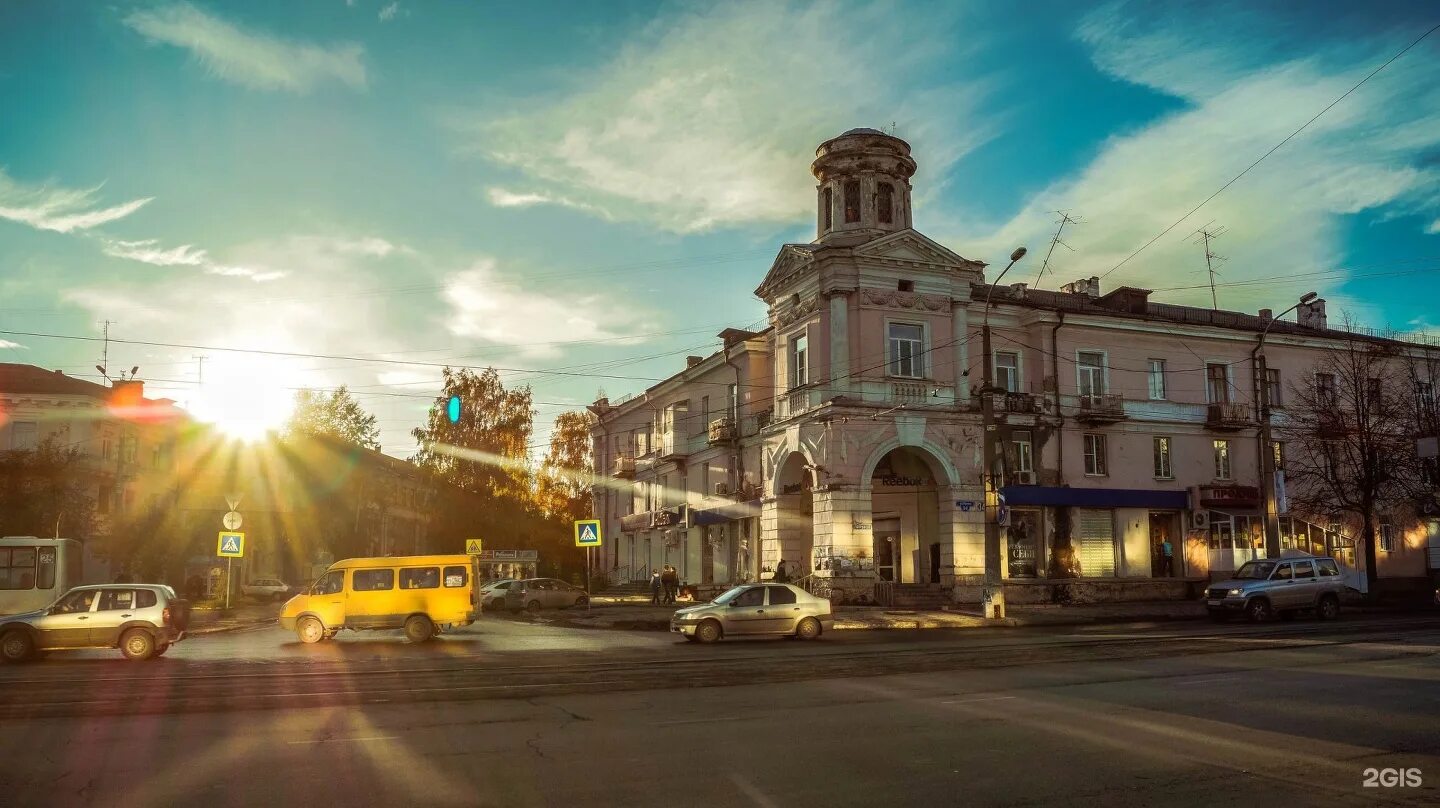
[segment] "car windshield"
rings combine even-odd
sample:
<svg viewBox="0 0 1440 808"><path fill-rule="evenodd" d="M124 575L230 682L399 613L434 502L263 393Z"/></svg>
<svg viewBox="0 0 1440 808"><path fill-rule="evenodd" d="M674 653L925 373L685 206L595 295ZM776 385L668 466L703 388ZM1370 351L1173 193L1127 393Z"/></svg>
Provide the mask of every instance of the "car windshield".
<svg viewBox="0 0 1440 808"><path fill-rule="evenodd" d="M1274 561L1253 561L1244 563L1233 577L1239 580L1264 580L1269 578L1276 565Z"/></svg>
<svg viewBox="0 0 1440 808"><path fill-rule="evenodd" d="M749 588L748 585L741 585L730 589L713 599L713 603L724 605L730 603L744 591Z"/></svg>

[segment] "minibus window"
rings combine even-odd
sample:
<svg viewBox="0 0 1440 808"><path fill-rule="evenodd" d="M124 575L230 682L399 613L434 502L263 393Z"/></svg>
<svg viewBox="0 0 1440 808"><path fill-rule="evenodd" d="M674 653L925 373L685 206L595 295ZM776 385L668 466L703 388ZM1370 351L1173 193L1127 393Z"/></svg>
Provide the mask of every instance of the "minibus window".
<svg viewBox="0 0 1440 808"><path fill-rule="evenodd" d="M367 570L355 570L352 575L352 591L358 592L369 591L379 591L390 590L394 588L395 571L391 569L369 569Z"/></svg>
<svg viewBox="0 0 1440 808"><path fill-rule="evenodd" d="M409 568L400 570L400 589L430 589L440 587L439 567L429 567L427 568Z"/></svg>
<svg viewBox="0 0 1440 808"><path fill-rule="evenodd" d="M466 585L468 577L468 569L463 566L448 566L444 568L444 586L448 588L462 588Z"/></svg>
<svg viewBox="0 0 1440 808"><path fill-rule="evenodd" d="M335 594L340 592L343 584L343 572L339 571L332 571L323 576L315 585L313 589L313 594L320 595L326 595Z"/></svg>

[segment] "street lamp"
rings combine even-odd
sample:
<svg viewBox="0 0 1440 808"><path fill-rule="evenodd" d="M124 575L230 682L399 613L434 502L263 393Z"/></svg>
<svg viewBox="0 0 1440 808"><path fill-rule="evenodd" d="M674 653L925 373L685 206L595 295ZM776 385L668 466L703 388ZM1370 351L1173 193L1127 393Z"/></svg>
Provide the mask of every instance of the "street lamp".
<svg viewBox="0 0 1440 808"><path fill-rule="evenodd" d="M1272 447L1271 412L1272 405L1268 383L1268 368L1266 356L1263 351L1266 338L1272 326L1287 314L1316 299L1319 294L1311 291L1302 295L1296 303L1269 320L1260 333L1256 345L1251 351L1252 367L1258 390L1260 428L1258 433L1262 503L1264 510L1264 539L1267 556L1279 556L1280 549L1275 459Z"/></svg>
<svg viewBox="0 0 1440 808"><path fill-rule="evenodd" d="M989 316L994 290L1006 274L1028 252L1024 246L1015 249L1010 256L1010 262L989 287L982 319L982 349L983 359L981 396L983 428L982 433L983 458L982 485L985 507L984 517L985 539L985 569L982 605L986 618L1003 619L1005 610L1003 590L1000 585L1000 540L998 520L998 495L1000 486L996 480L995 467L999 456L995 442L997 432L993 398L993 364Z"/></svg>

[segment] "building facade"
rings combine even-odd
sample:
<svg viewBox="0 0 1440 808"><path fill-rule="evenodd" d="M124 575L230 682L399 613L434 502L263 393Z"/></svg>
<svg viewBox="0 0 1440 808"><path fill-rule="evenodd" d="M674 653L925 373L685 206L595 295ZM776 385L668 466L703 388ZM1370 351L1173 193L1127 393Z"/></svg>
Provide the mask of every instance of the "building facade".
<svg viewBox="0 0 1440 808"><path fill-rule="evenodd" d="M888 601L896 587L929 588L959 600L978 600L985 579L987 517L998 526L999 575L1011 601L1052 600L1058 583L1083 583L1108 598L1179 596L1257 556L1292 548L1332 554L1353 568L1362 560L1356 526L1334 515L1289 513L1283 489L1285 446L1262 448L1257 379L1267 385L1274 417L1283 422L1286 386L1309 381L1323 351L1355 335L1329 327L1323 299L1300 305L1295 321L1154 302L1149 291L1125 286L1104 293L1097 277L1049 291L986 284L984 262L962 256L912 229L911 180L916 168L908 143L875 130L856 129L821 144L812 168L817 183L817 237L808 244L784 244L755 294L768 306L769 327L757 333L725 331L722 350L639 395L594 404L596 469L610 484L597 486L596 509L611 539L603 564L617 576L641 579L660 564L674 564L687 582L717 585L784 574L846 601ZM1384 578L1421 580L1428 574L1427 545L1435 543L1434 521L1398 513L1376 562ZM1425 353L1426 346L1377 339L1399 352ZM986 472L986 434L994 440L993 466ZM989 385L982 331L990 331ZM1267 515L1275 519L1267 549L1264 527ZM1263 339L1264 373L1257 357Z"/></svg>

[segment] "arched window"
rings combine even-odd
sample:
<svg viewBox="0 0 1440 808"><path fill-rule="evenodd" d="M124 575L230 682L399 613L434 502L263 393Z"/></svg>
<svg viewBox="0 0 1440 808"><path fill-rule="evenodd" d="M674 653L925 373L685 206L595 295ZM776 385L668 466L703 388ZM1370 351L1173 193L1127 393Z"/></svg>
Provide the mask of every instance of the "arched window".
<svg viewBox="0 0 1440 808"><path fill-rule="evenodd" d="M845 182L844 189L844 221L848 223L859 222L861 218L860 211L860 182L855 180Z"/></svg>
<svg viewBox="0 0 1440 808"><path fill-rule="evenodd" d="M831 187L828 186L824 188L822 196L822 213L823 231L829 231L833 226L833 192Z"/></svg>
<svg viewBox="0 0 1440 808"><path fill-rule="evenodd" d="M893 186L889 183L882 183L878 184L877 203L878 222L887 224L893 222Z"/></svg>

